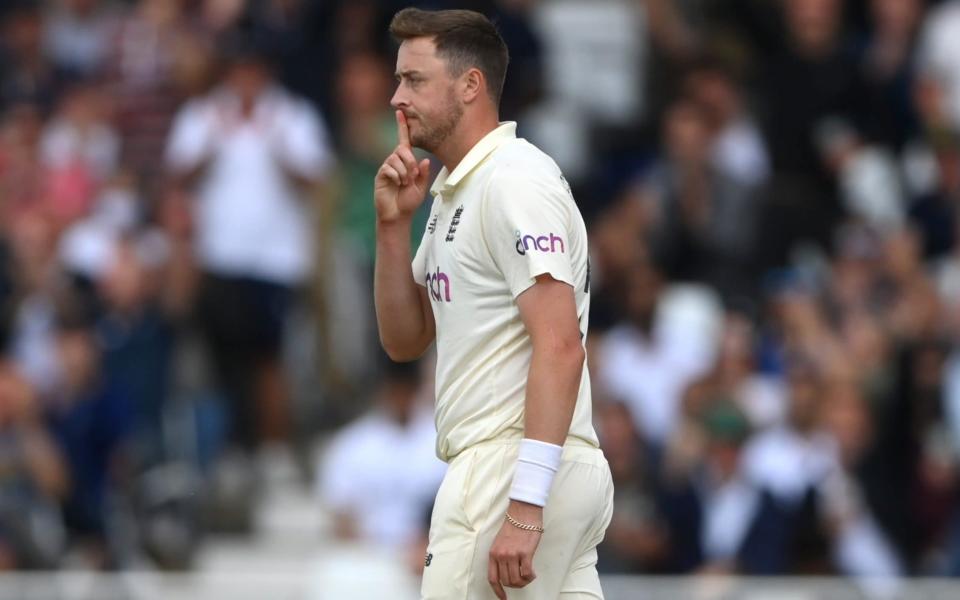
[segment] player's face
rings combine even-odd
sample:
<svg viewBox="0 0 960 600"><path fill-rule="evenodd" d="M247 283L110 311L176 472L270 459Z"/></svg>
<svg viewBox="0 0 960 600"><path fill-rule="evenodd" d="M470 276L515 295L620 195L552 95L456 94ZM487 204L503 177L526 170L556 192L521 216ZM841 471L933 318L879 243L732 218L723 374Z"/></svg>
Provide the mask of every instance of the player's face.
<svg viewBox="0 0 960 600"><path fill-rule="evenodd" d="M456 94L456 78L450 76L445 61L436 56L434 44L430 38L416 38L402 42L398 54L396 76L399 83L390 104L403 112L406 117L412 145L433 152L454 132L463 114L463 107Z"/></svg>

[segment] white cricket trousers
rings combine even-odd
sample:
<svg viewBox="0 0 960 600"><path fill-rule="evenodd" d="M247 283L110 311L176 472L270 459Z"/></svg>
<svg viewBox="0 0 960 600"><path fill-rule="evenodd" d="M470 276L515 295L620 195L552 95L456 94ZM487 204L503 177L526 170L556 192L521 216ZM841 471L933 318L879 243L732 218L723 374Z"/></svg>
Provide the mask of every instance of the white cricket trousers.
<svg viewBox="0 0 960 600"><path fill-rule="evenodd" d="M452 460L437 495L432 515L421 594L423 600L497 600L488 581L488 554L495 537L504 521L520 440L515 438L486 441L468 448ZM535 581L523 588L505 588L509 600L595 600L603 598L596 566L597 556L596 547L601 542L612 515L613 487L610 470L602 451L581 441L570 439L564 446L561 463L544 510L544 533L534 557Z"/></svg>

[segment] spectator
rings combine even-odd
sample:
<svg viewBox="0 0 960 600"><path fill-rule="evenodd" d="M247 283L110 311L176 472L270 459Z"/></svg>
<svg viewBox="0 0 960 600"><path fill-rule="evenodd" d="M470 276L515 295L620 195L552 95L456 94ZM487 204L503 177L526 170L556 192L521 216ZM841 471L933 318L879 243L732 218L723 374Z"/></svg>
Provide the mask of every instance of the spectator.
<svg viewBox="0 0 960 600"><path fill-rule="evenodd" d="M708 364L696 352L703 341L672 335L663 325L662 314L658 310L664 285L662 276L652 264L646 263L636 266L626 274L624 285L626 319L605 336L599 346L600 362L599 371L605 392L611 397L626 404L644 443L652 452L652 463L658 467L660 454L666 442L675 432L680 412L682 392L691 380L701 374Z"/></svg>
<svg viewBox="0 0 960 600"><path fill-rule="evenodd" d="M713 369L702 378L692 383L683 394L684 413L696 420L714 405L728 403L740 411L752 429L759 430L781 423L786 415L786 398L782 383L776 375L757 373L755 355L756 345L752 323L744 316L733 313L727 315L718 345L718 355Z"/></svg>
<svg viewBox="0 0 960 600"><path fill-rule="evenodd" d="M103 299L103 312L96 324L96 331L102 350L104 376L127 391L134 403L132 408L135 430L134 467L144 469L171 459L173 454L164 436L164 421L169 413L167 406L171 385L171 368L174 337L171 322L161 308L158 298L157 276L161 271L163 256L156 256L156 244L163 242L150 237L150 233L142 233L117 240L110 263L97 280L99 296Z"/></svg>
<svg viewBox="0 0 960 600"><path fill-rule="evenodd" d="M241 448L252 449L266 436L283 439L287 428L286 389L281 361L284 324L295 290L304 284L312 268L311 211L305 202L328 171L332 162L323 120L303 101L291 95L273 81L266 58L254 46L238 46L222 84L208 95L190 102L178 113L165 155L169 169L185 183L195 183L196 256L205 275L198 309L221 383L230 400L234 440Z"/></svg>
<svg viewBox="0 0 960 600"><path fill-rule="evenodd" d="M704 61L694 66L686 77L684 86L687 94L702 106L708 123L711 138L710 161L718 172L744 186L752 188L763 184L770 175L770 161L765 142L759 127L747 109L742 90L730 70L714 62Z"/></svg>
<svg viewBox="0 0 960 600"><path fill-rule="evenodd" d="M3 114L0 137L0 185L3 191L3 221L7 228L22 214L29 211L44 212L47 192L47 172L40 158L39 144L43 127L43 118L38 106L30 103L18 103L10 106Z"/></svg>
<svg viewBox="0 0 960 600"><path fill-rule="evenodd" d="M647 462L643 444L634 426L628 406L615 401L597 405L598 434L611 470L615 486L614 510L610 527L604 541L598 548L598 571L614 573L643 573L656 572L664 568L669 549L668 531L658 504L656 474Z"/></svg>
<svg viewBox="0 0 960 600"><path fill-rule="evenodd" d="M769 541L769 560L775 571L828 572L834 569L845 574L863 576L893 576L900 572L899 560L862 500L862 492L840 462L834 440L822 427L821 414L824 379L808 366L796 363L789 374L790 410L787 424L764 433L751 442L745 452L744 467L747 478L762 491L770 494L775 502L779 523L773 528L777 535Z"/></svg>
<svg viewBox="0 0 960 600"><path fill-rule="evenodd" d="M864 94L858 70L848 47L843 26L843 3L838 0L785 0L781 3L787 34L783 52L767 62L760 90L765 101L764 126L770 146L774 169L788 173L798 173L815 178L824 176L811 136L814 126L823 118L833 116L856 118Z"/></svg>
<svg viewBox="0 0 960 600"><path fill-rule="evenodd" d="M40 149L43 162L52 169L61 170L79 167L85 171L89 177L100 183L107 181L113 176L119 165L120 140L107 115L106 101L100 88L92 83L75 85L65 93L58 111L49 121L42 134Z"/></svg>
<svg viewBox="0 0 960 600"><path fill-rule="evenodd" d="M960 1L948 0L931 8L924 19L922 27L918 60L919 82L919 109L925 125L936 130L950 130L960 126L960 61L957 50L957 32L960 27Z"/></svg>
<svg viewBox="0 0 960 600"><path fill-rule="evenodd" d="M38 211L23 214L15 221L10 238L12 270L16 287L16 294L12 303L9 348L10 355L19 370L35 389L43 403L48 402L59 382L60 376L57 358L55 329L57 304L66 287L56 256L56 241L54 228Z"/></svg>
<svg viewBox="0 0 960 600"><path fill-rule="evenodd" d="M926 189L921 189L911 200L909 211L910 222L922 233L923 253L925 257L940 257L957 246L956 223L958 216L955 200L960 196L960 143L951 132L932 132L929 141L933 165L933 184Z"/></svg>
<svg viewBox="0 0 960 600"><path fill-rule="evenodd" d="M107 61L109 45L117 17L104 0L57 0L55 8L47 13L44 29L44 38L46 53L58 68L75 76L83 78L97 75L101 73Z"/></svg>
<svg viewBox="0 0 960 600"><path fill-rule="evenodd" d="M816 142L824 163L837 180L840 201L847 213L879 231L898 229L905 222L906 204L902 187L898 167L892 154L881 147L871 145L848 123L839 119L826 119L818 125L815 132Z"/></svg>
<svg viewBox="0 0 960 600"><path fill-rule="evenodd" d="M742 467L742 448L749 435L749 424L741 413L731 404L721 401L704 409L694 426L699 434L701 449L694 449L698 461L680 466L676 457L667 456L672 468L667 473L661 502L670 530L672 568L681 572L693 571L708 574L729 574L736 573L759 574L777 571L770 568L772 550L768 542L775 529L774 519L775 511L768 496L764 495L747 476ZM683 443L698 444L688 439Z"/></svg>
<svg viewBox="0 0 960 600"><path fill-rule="evenodd" d="M824 249L829 247L832 230L842 215L833 180L817 152L813 132L822 119L841 117L859 126L858 117L864 114L862 104L865 94L854 55L850 52L843 27L843 3L838 0L785 0L779 4L786 27L785 47L763 63L757 90L761 103L761 122L770 150L774 175L764 192L763 212L759 220L765 224L756 250L765 268L785 265L797 245L812 242Z"/></svg>
<svg viewBox="0 0 960 600"><path fill-rule="evenodd" d="M64 532L58 505L68 491L70 484L70 477L62 455L44 425L40 406L32 389L6 358L0 365L0 468L0 572L16 569L52 569L58 566L64 543Z"/></svg>
<svg viewBox="0 0 960 600"><path fill-rule="evenodd" d="M753 245L756 211L750 190L713 167L710 161L711 131L704 107L683 98L672 105L664 117L664 156L646 178L656 197L658 218L655 228L654 251L661 259L671 279L707 283L729 298L749 289L749 262Z"/></svg>
<svg viewBox="0 0 960 600"><path fill-rule="evenodd" d="M53 108L64 80L64 74L46 58L43 43L43 15L39 3L32 0L17 0L0 23L3 35L0 45L0 109L7 108L11 102L25 102L35 104L45 112Z"/></svg>
<svg viewBox="0 0 960 600"><path fill-rule="evenodd" d="M865 131L870 141L898 151L920 133L920 120L913 98L916 75L917 44L925 0L870 0L868 13L870 30L861 51L861 62L867 93L867 101L870 105L869 116Z"/></svg>
<svg viewBox="0 0 960 600"><path fill-rule="evenodd" d="M371 411L339 432L328 446L318 477L320 498L325 507L334 512L334 535L341 539L365 541L399 551L425 540L428 512L446 466L435 455L435 429L430 407L424 404L417 363L390 365L376 394L375 405Z"/></svg>
<svg viewBox="0 0 960 600"><path fill-rule="evenodd" d="M109 59L105 67L105 87L111 95L116 111L116 125L121 136L124 163L145 179L144 186L152 192L162 171L158 157L162 156L165 141L174 115L183 98L177 79L177 67L185 57L176 48L188 48L195 58L202 49L193 43L184 10L184 0L137 0L120 18L107 52Z"/></svg>
<svg viewBox="0 0 960 600"><path fill-rule="evenodd" d="M348 238L352 252L356 254L361 267L366 271L372 270L375 248L375 214L372 204L367 201L372 193L372 181L380 165L384 152L389 153L395 144L395 116L389 108L390 89L393 83L390 66L380 57L371 53L354 53L343 58L338 75L338 102L342 115L337 133L341 147L341 159L337 169L338 223Z"/></svg>
<svg viewBox="0 0 960 600"><path fill-rule="evenodd" d="M60 449L69 461L71 489L64 506L64 514L71 540L84 552L88 567L99 568L122 564L127 557L119 555L111 537L111 516L115 514L110 500L112 490L123 489L131 463L128 446L132 427L133 408L130 397L115 383L103 377L101 357L93 329L83 316L66 315L59 317L57 327L57 357L62 378L51 398L47 414L48 422Z"/></svg>

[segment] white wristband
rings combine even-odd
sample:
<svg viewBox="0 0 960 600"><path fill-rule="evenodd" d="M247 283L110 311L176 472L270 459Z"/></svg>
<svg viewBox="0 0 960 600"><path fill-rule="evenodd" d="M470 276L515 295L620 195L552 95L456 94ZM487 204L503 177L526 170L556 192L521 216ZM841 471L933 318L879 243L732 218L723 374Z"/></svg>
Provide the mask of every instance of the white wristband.
<svg viewBox="0 0 960 600"><path fill-rule="evenodd" d="M553 480L561 461L562 447L557 445L531 439L522 439L515 472L509 494L509 499L525 502L543 507L546 503Z"/></svg>

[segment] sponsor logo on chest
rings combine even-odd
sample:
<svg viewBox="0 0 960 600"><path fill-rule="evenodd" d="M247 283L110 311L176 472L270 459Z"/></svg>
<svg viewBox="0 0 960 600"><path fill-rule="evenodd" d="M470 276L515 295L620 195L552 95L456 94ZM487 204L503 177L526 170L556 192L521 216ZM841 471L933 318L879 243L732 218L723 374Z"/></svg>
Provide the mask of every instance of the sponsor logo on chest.
<svg viewBox="0 0 960 600"><path fill-rule="evenodd" d="M431 298L437 302L452 302L452 297L451 282L449 276L438 267L432 272L428 270L425 277L426 282Z"/></svg>

